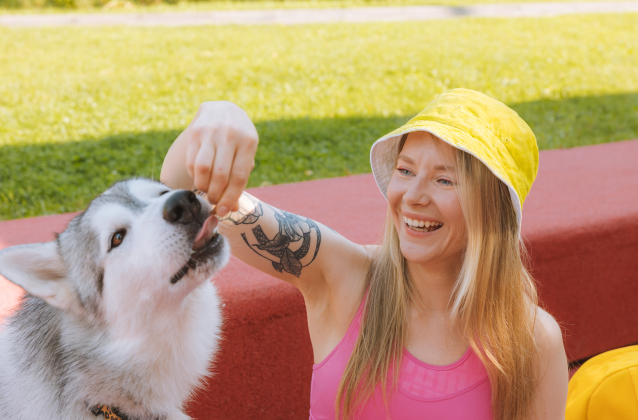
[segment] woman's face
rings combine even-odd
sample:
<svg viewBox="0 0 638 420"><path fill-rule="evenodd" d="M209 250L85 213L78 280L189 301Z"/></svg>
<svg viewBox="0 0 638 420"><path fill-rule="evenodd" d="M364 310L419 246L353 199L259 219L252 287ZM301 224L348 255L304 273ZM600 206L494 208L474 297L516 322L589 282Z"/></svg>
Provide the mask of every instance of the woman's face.
<svg viewBox="0 0 638 420"><path fill-rule="evenodd" d="M453 147L426 132L414 132L409 134L403 148L399 154L398 161L387 190L387 196L394 224L399 236L401 250L404 256L409 262L420 264L448 261L457 264L465 246L465 222L458 196L455 187L458 178L455 169L455 151Z"/></svg>

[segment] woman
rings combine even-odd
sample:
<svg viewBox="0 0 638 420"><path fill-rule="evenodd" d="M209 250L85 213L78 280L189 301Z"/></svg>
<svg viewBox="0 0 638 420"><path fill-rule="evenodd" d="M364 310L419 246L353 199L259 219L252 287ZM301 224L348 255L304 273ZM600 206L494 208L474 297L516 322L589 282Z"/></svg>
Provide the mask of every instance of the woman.
<svg viewBox="0 0 638 420"><path fill-rule="evenodd" d="M410 122L377 141L371 151L372 169L379 188L389 202L383 245L356 245L320 223L273 208L242 192L252 169L258 138L254 126L244 112L230 103L203 103L191 125L179 136L166 156L161 179L172 188L198 188L216 205L222 233L229 238L234 255L252 266L298 287L305 299L315 362L311 395L311 419L487 419L508 420L564 418L568 376L561 331L554 318L538 307L535 285L524 264L520 234L522 204L537 172L538 152L534 134L513 110L478 92L458 88L440 96Z"/></svg>

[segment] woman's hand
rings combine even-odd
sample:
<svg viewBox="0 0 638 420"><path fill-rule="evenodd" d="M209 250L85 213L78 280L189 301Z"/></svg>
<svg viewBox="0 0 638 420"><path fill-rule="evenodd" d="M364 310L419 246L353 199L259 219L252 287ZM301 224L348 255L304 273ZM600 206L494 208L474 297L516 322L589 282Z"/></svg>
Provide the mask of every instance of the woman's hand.
<svg viewBox="0 0 638 420"><path fill-rule="evenodd" d="M224 101L202 103L194 119L173 144L166 156L162 169L161 179L171 188L195 188L206 193L209 201L216 205L216 213L220 216L225 216L230 210L237 210L238 200L247 184L250 173L254 166L254 158L258 143L258 136L256 128L245 112L235 104Z"/></svg>

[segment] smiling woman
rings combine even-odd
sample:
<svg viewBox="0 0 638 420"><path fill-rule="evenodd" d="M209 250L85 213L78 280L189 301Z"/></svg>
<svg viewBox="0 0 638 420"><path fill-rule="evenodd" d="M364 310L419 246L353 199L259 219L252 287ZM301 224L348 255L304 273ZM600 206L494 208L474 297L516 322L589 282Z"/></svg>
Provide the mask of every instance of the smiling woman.
<svg viewBox="0 0 638 420"><path fill-rule="evenodd" d="M394 418L417 418L425 412L440 417L489 419L561 418L564 414L567 384L566 361L559 328L554 320L538 307L534 283L523 262L523 249L520 239L521 207L537 171L538 153L534 136L528 126L511 110L502 104L477 92L456 89L441 96L404 126L379 140L372 148L371 161L377 183L388 200L388 215L384 242L370 266L360 333L346 367L337 395L336 407L349 419L368 398L386 404ZM419 404L393 396L388 400L388 390L403 390L413 368L406 359L429 360L429 380L412 387L411 397L418 398L418 386L439 388L439 394L430 394L429 404ZM464 386L450 386L453 381L440 373L440 369L454 372ZM473 357L481 363L471 363Z"/></svg>
<svg viewBox="0 0 638 420"><path fill-rule="evenodd" d="M516 113L498 101L474 91L457 88L440 96L407 124L375 142L371 152L372 169L379 188L389 202L383 245L356 245L317 222L272 207L243 192L258 142L256 130L246 113L230 102L203 103L193 121L174 143L166 157L161 177L170 187L205 190L220 219L220 231L228 238L233 255L250 265L299 288L305 299L314 359L310 420L346 419L371 420L390 418L402 420L462 418L507 420L556 419L564 417L567 388L567 364L560 328L551 316L538 307L535 285L525 266L520 234L522 207L538 168L538 150L533 132Z"/></svg>

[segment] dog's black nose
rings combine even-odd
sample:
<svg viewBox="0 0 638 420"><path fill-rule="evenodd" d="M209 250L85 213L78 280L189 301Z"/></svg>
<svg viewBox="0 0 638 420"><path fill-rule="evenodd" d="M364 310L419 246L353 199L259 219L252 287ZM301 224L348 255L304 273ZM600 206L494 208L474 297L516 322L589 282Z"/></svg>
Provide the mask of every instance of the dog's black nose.
<svg viewBox="0 0 638 420"><path fill-rule="evenodd" d="M201 210L201 205L194 193L190 191L183 190L174 193L169 197L164 206L163 211L163 218L170 223L187 223L196 218L196 216Z"/></svg>

